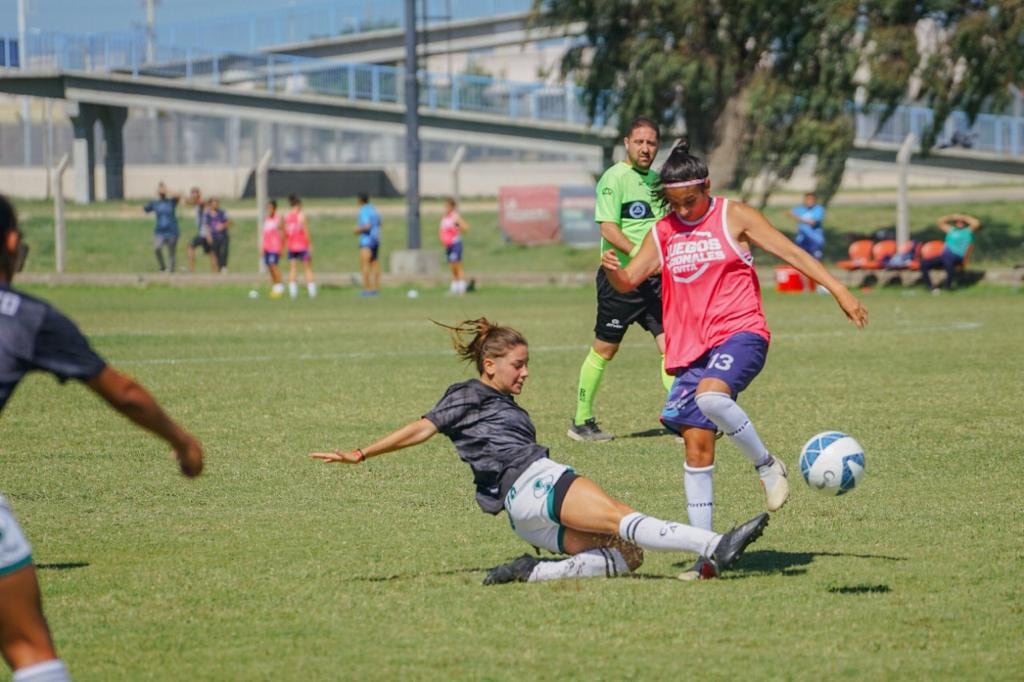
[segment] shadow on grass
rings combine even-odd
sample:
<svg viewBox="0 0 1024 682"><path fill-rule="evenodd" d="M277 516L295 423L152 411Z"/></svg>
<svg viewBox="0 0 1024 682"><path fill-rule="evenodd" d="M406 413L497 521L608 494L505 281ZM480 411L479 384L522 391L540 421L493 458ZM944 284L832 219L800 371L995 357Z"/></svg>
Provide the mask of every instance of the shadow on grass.
<svg viewBox="0 0 1024 682"><path fill-rule="evenodd" d="M887 593L891 592L891 588L887 585L883 584L870 585L862 584L857 585L837 586L828 588L828 593L839 594L855 594L853 595Z"/></svg>
<svg viewBox="0 0 1024 682"><path fill-rule="evenodd" d="M663 437L672 436L673 434L664 428L654 428L646 430L630 433L618 437L623 439L632 438L642 438Z"/></svg>
<svg viewBox="0 0 1024 682"><path fill-rule="evenodd" d="M788 577L806 574L806 567L818 557L840 557L887 561L906 561L905 557L882 555L834 552L787 552L772 550L754 551L746 552L736 567L728 571L726 577L733 579L773 574L780 574ZM686 567L685 562L675 566Z"/></svg>
<svg viewBox="0 0 1024 682"><path fill-rule="evenodd" d="M784 552L772 550L746 552L737 566L729 570L723 577L727 579L738 579L773 574L779 574L789 577L806 574L806 565L810 564L818 557L840 557L887 561L906 561L905 557L881 555L834 552ZM494 566L486 567L460 568L443 571L408 573L377 576L356 576L349 579L358 582L388 582L418 579L429 577L454 576L465 574L475 574L486 575ZM838 593L877 592L890 591L887 585L856 585L830 588L830 592ZM675 576L656 575L639 573L628 576L633 579L644 580L675 580ZM693 564L690 560L672 565L677 568L687 569ZM50 567L64 566L74 568L88 564L51 564ZM540 561L557 561L561 560L544 558Z"/></svg>
<svg viewBox="0 0 1024 682"><path fill-rule="evenodd" d="M59 563L39 563L34 565L37 570L47 570L62 571L71 570L88 567L90 564L87 562L63 562Z"/></svg>

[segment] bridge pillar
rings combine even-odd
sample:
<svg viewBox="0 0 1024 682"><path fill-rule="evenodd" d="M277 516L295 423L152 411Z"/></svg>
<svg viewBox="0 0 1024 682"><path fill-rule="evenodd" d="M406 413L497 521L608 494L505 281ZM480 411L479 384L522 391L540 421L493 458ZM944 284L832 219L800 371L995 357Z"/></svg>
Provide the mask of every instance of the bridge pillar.
<svg viewBox="0 0 1024 682"><path fill-rule="evenodd" d="M104 159L106 187L105 198L111 200L124 198L124 140L123 131L128 112L127 107L103 106L99 113L99 119L102 123L105 145L105 155Z"/></svg>
<svg viewBox="0 0 1024 682"><path fill-rule="evenodd" d="M99 114L98 106L68 100L66 110L71 120L74 136L72 149L74 184L74 200L79 203L90 203L95 200L95 143L94 126Z"/></svg>

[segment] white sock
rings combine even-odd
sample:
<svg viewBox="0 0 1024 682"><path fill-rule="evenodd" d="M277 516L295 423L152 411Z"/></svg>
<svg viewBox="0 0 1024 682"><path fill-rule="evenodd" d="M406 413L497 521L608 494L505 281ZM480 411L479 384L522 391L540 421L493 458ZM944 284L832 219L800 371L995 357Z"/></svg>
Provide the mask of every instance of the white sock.
<svg viewBox="0 0 1024 682"><path fill-rule="evenodd" d="M684 487L686 498L689 524L697 528L711 531L713 527L713 479L714 465L703 467L690 467L684 463Z"/></svg>
<svg viewBox="0 0 1024 682"><path fill-rule="evenodd" d="M708 556L714 551L721 536L710 531L679 523L657 519L635 511L620 520L619 536L645 549L653 551L677 551L690 552Z"/></svg>
<svg viewBox="0 0 1024 682"><path fill-rule="evenodd" d="M561 561L541 561L533 570L527 582L535 582L571 578L612 577L629 574L629 568L624 558L619 550L614 548L599 548L583 552Z"/></svg>
<svg viewBox="0 0 1024 682"><path fill-rule="evenodd" d="M298 294L298 286L297 282L289 282L288 286L290 297L293 299L297 298Z"/></svg>
<svg viewBox="0 0 1024 682"><path fill-rule="evenodd" d="M315 298L317 294L317 286L315 282L309 282L307 285L308 294L310 298Z"/></svg>
<svg viewBox="0 0 1024 682"><path fill-rule="evenodd" d="M459 280L456 282L457 288L457 293L462 294L466 293L467 287L467 282L464 280Z"/></svg>
<svg viewBox="0 0 1024 682"><path fill-rule="evenodd" d="M273 285L272 289L275 293L279 292L282 293L284 292L284 287L283 283L277 283Z"/></svg>
<svg viewBox="0 0 1024 682"><path fill-rule="evenodd" d="M71 679L64 663L60 658L51 660L25 667L13 672L12 682L70 682Z"/></svg>
<svg viewBox="0 0 1024 682"><path fill-rule="evenodd" d="M452 280L450 284L449 291L449 292L453 294L458 293L458 281L456 280Z"/></svg>
<svg viewBox="0 0 1024 682"><path fill-rule="evenodd" d="M729 395L719 392L709 391L697 395L695 400L699 409L709 419L731 440L756 467L771 463L771 456L759 437L753 425L744 411Z"/></svg>

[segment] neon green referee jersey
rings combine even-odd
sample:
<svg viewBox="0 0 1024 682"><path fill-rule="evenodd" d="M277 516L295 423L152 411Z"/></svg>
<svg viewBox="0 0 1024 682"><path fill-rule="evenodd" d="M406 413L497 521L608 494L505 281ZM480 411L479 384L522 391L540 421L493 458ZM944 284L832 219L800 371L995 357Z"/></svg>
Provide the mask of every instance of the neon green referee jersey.
<svg viewBox="0 0 1024 682"><path fill-rule="evenodd" d="M609 222L617 224L627 238L635 245L640 244L651 228L666 212L653 193L659 175L651 169L644 173L635 169L626 161L614 165L604 173L597 184L596 195L595 222ZM623 267L630 261L629 254L615 250ZM601 244L602 252L614 246L602 237Z"/></svg>

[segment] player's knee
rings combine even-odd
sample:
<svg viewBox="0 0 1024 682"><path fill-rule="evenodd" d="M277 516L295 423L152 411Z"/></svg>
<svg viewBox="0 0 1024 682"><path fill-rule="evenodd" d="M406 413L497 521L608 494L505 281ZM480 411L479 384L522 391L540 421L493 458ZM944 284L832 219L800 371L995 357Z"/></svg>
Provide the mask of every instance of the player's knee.
<svg viewBox="0 0 1024 682"><path fill-rule="evenodd" d="M619 549L628 567L631 572L635 571L642 566L644 558L643 550L639 547L628 543Z"/></svg>
<svg viewBox="0 0 1024 682"><path fill-rule="evenodd" d="M708 391L697 394L695 401L698 407L705 416L713 421L722 418L725 413L735 405L735 401L730 395L716 391Z"/></svg>

